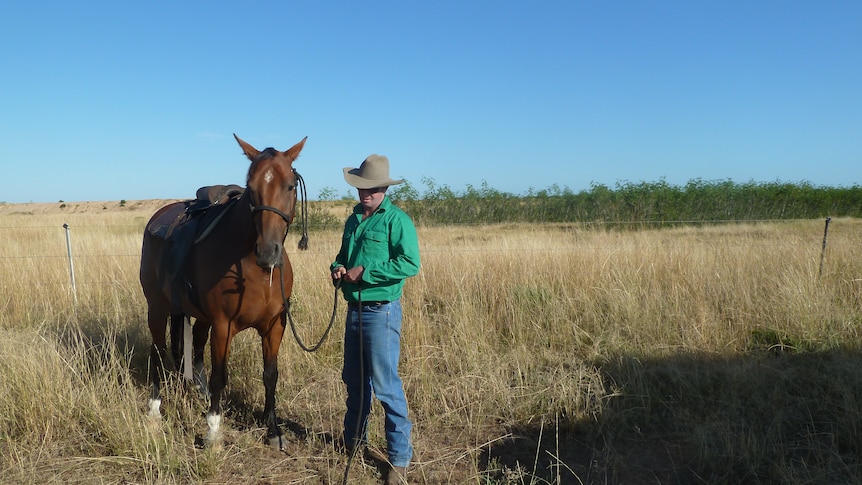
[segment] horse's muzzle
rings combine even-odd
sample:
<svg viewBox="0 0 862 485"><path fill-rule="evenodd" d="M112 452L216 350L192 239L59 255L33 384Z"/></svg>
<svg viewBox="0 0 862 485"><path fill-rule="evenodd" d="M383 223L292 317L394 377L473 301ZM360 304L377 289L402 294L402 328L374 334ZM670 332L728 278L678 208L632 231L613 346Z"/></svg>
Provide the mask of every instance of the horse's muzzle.
<svg viewBox="0 0 862 485"><path fill-rule="evenodd" d="M280 243L273 243L264 245L257 244L255 248L256 264L262 268L267 269L274 267L282 267L284 263L284 256L283 245Z"/></svg>

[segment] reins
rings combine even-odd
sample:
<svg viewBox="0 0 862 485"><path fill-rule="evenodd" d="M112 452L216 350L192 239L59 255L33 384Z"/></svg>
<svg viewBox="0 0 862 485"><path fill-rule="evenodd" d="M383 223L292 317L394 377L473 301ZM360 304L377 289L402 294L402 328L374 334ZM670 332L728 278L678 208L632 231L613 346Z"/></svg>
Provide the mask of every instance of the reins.
<svg viewBox="0 0 862 485"><path fill-rule="evenodd" d="M281 291L284 307L284 317L289 323L294 338L302 350L309 352L314 352L318 350L326 339L333 326L337 312L338 296L338 291L341 285L341 279L337 280L334 291L333 306L332 314L328 325L321 339L314 345L310 347L306 346L298 334L296 328L290 309L290 303L285 293L283 275L283 268L279 266L281 285Z"/></svg>
<svg viewBox="0 0 862 485"><path fill-rule="evenodd" d="M306 185L302 176L294 169L293 171L297 182L297 186L300 193L302 231L302 235L297 247L301 250L308 250L308 211L307 202Z"/></svg>
<svg viewBox="0 0 862 485"><path fill-rule="evenodd" d="M306 352L316 352L326 339L333 326L337 312L338 294L341 284L341 279L337 281L334 292L332 315L326 330L321 338L315 345L308 347L298 335L290 310L290 302L285 292L283 274L283 265L279 265L281 293L284 307L283 319L290 323L290 327L297 344ZM293 168L294 175L297 182L297 189L301 207L302 235L298 244L300 250L308 250L308 214L306 185L301 175ZM252 213L267 211L273 212L282 217L287 224L286 232L290 229L291 217L279 209L271 206L263 205L256 206L250 203L250 209Z"/></svg>

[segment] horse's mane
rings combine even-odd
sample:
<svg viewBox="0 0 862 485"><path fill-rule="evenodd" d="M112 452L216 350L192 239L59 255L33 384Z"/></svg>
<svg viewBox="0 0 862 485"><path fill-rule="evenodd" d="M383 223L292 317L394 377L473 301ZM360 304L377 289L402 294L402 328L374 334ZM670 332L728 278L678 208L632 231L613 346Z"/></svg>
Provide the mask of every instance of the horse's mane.
<svg viewBox="0 0 862 485"><path fill-rule="evenodd" d="M254 161L255 162L272 158L276 155L277 151L273 147L269 147L260 152L255 158Z"/></svg>

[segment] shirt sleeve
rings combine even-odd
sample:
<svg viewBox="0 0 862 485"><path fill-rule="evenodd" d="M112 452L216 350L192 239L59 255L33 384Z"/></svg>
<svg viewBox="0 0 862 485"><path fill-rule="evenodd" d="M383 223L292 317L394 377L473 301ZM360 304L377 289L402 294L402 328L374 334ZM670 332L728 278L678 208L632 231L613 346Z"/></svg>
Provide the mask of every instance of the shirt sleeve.
<svg viewBox="0 0 862 485"><path fill-rule="evenodd" d="M330 264L330 272L341 266L347 267L347 253L348 249L347 244L347 239L346 237L350 221L347 221L344 226L341 245L339 251L336 256L334 261Z"/></svg>

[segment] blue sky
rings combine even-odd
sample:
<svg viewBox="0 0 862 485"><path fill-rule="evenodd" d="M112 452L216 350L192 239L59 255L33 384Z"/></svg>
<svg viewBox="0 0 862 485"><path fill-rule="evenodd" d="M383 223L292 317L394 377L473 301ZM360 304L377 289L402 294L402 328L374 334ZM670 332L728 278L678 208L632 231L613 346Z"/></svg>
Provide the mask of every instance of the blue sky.
<svg viewBox="0 0 862 485"><path fill-rule="evenodd" d="M693 179L768 182L809 182L815 185L846 186L862 184L862 1L485 1L385 2L267 1L231 2L133 1L51 2L36 0L10 0L0 5L0 201L7 203L191 198L199 185L244 183L248 164L232 136L233 132L256 147L286 149L308 135L307 144L295 166L304 177L313 200L324 189L352 195L341 168L358 166L372 152L389 156L392 178L405 178L422 192L424 177L457 190L485 183L498 190L520 194L557 185L579 191L591 185L663 180L679 186Z"/></svg>

